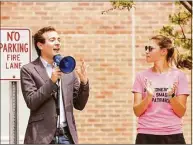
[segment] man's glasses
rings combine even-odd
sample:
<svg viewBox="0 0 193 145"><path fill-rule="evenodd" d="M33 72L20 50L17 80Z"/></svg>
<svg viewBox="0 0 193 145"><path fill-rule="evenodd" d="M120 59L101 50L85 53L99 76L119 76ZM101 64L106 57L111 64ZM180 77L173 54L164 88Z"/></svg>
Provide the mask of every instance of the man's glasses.
<svg viewBox="0 0 193 145"><path fill-rule="evenodd" d="M149 50L147 51L150 52L154 49L152 46L145 46L145 51Z"/></svg>

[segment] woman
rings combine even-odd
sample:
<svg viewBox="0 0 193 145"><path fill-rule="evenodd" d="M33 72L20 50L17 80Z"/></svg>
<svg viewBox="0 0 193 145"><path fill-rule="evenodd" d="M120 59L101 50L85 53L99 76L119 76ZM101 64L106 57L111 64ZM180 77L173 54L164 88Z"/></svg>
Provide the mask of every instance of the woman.
<svg viewBox="0 0 193 145"><path fill-rule="evenodd" d="M176 62L175 55L176 50L172 45L172 41L168 38L162 35L158 35L151 38L150 42L150 46L145 46L146 54L146 62L155 64L150 68L137 74L133 87L134 99L134 104L133 109L135 114L138 118L138 126L137 131L136 144L185 144L184 136L183 136L181 119L185 113L186 109L187 96L189 95L188 86L188 82L186 77L184 73L177 68L180 68L186 67L190 67L191 63L187 61L182 62L180 61ZM171 67L175 62L177 67Z"/></svg>

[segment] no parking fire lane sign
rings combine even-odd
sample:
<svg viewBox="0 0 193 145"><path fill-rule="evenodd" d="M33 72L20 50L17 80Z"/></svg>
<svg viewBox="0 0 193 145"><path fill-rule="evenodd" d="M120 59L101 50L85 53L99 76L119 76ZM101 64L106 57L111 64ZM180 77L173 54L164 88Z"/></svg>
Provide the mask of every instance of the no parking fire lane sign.
<svg viewBox="0 0 193 145"><path fill-rule="evenodd" d="M0 43L1 61L1 65L0 72L1 70L0 80L19 80L20 78L20 68L25 64L29 63L31 60L31 33L29 29L25 28L9 28L1 27L0 30Z"/></svg>

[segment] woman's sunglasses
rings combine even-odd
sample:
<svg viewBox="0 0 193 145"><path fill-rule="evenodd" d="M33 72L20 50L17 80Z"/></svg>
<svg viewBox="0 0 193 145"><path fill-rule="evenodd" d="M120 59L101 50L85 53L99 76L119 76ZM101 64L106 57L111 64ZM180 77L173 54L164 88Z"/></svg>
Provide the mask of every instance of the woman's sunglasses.
<svg viewBox="0 0 193 145"><path fill-rule="evenodd" d="M150 52L154 49L152 46L145 46L145 51L149 50L147 51Z"/></svg>

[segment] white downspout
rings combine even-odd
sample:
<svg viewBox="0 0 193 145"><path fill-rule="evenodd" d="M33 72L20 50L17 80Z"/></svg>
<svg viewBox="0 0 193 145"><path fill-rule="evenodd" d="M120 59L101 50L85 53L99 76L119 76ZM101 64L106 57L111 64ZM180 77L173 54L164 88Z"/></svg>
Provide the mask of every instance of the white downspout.
<svg viewBox="0 0 193 145"><path fill-rule="evenodd" d="M131 20L132 18L131 23L131 30L132 28L131 32L131 36L132 42L131 41L132 45L131 43L132 47L132 84L134 83L135 77L135 69L136 63L135 65L136 60L135 55L135 42L136 44L135 33L136 33L135 30L135 9L133 6L131 9ZM132 125L133 124L132 139L132 143L135 144L136 132L136 118L134 114L133 115L133 121ZM132 103L133 105L133 102Z"/></svg>

